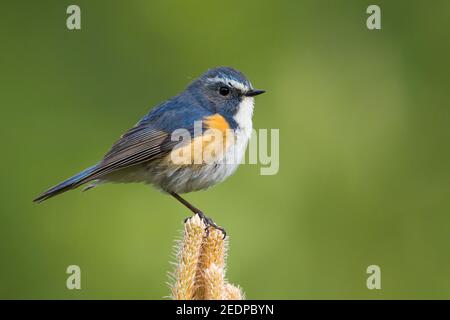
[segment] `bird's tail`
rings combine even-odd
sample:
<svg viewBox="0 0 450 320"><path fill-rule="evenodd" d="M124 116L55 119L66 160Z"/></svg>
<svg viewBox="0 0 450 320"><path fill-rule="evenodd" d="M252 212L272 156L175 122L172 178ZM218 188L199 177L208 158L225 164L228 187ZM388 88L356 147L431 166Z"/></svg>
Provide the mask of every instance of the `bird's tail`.
<svg viewBox="0 0 450 320"><path fill-rule="evenodd" d="M78 187L79 186L89 181L89 177L93 171L97 168L97 165L94 165L68 179L53 187L49 189L37 197L32 201L38 203L57 195Z"/></svg>

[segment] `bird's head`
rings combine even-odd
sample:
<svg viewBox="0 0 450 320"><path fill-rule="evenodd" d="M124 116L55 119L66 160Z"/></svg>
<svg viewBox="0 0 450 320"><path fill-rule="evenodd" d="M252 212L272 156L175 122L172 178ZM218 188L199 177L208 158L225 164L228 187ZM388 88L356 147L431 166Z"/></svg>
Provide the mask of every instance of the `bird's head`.
<svg viewBox="0 0 450 320"><path fill-rule="evenodd" d="M245 112L251 116L253 109L253 97L261 94L265 92L264 90L257 90L253 88L251 83L241 72L229 67L218 67L207 71L202 76L192 83L188 89L197 96L201 96L202 100L207 101L210 106L216 112L225 116L232 117L238 122L239 113ZM240 110L244 108L250 110Z"/></svg>

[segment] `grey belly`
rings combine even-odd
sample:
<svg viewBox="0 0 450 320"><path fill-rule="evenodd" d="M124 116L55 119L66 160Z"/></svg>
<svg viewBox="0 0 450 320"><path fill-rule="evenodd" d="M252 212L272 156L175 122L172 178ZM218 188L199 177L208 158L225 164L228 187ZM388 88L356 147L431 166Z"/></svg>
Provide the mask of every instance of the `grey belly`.
<svg viewBox="0 0 450 320"><path fill-rule="evenodd" d="M234 164L200 164L202 165L178 166L172 166L168 167L164 165L160 166L151 165L147 166L148 178L149 178L147 182L152 184L156 187L161 189L167 192L184 193L206 189L222 181L233 173L238 166Z"/></svg>
<svg viewBox="0 0 450 320"><path fill-rule="evenodd" d="M237 168L239 164L224 164L220 163L210 164L186 165L182 166L168 165L166 161L162 161L154 160L154 161L130 167L113 173L102 179L105 182L124 183L138 182L150 184L161 190L166 192L185 193L202 190L206 189L222 181L232 174Z"/></svg>

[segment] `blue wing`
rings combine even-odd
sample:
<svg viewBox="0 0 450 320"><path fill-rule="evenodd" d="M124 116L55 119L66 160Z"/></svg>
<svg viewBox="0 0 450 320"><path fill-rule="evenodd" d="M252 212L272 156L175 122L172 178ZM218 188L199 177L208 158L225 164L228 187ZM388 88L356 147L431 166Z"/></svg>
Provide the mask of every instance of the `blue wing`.
<svg viewBox="0 0 450 320"><path fill-rule="evenodd" d="M104 157L102 161L55 186L49 189L32 201L36 202L40 202L64 192L78 187L90 181L100 179L106 175L119 170L141 163L149 161L167 155L178 142L170 139L170 133L179 128L186 128L193 134L194 121L212 113L198 106L193 108L194 101L185 101L178 96L156 107L118 140Z"/></svg>

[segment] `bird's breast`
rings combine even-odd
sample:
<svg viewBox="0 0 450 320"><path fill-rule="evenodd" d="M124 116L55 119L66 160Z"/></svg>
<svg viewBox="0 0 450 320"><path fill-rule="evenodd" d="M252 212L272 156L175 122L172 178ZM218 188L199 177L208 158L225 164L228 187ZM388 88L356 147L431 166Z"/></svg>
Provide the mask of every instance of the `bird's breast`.
<svg viewBox="0 0 450 320"><path fill-rule="evenodd" d="M149 164L148 169L148 181L165 191L183 193L206 189L222 181L234 173L244 157L249 138L246 132L241 128L222 130L226 127L224 122L217 116L209 119L208 123L216 129L212 132L207 131L201 136L193 138L189 144L173 149L171 153L156 163Z"/></svg>

